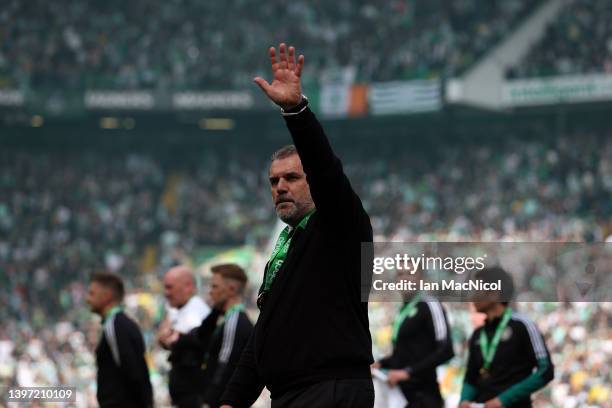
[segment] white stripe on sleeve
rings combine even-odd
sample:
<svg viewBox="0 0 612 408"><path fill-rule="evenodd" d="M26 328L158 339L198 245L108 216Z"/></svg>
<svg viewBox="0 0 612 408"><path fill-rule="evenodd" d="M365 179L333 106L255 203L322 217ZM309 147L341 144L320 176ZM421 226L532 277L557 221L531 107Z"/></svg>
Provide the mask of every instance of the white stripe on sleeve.
<svg viewBox="0 0 612 408"><path fill-rule="evenodd" d="M114 360L117 365L120 366L120 358L118 346L116 336L114 324L115 319L116 315L114 315L104 324L104 331L106 338L107 342L109 345Z"/></svg>
<svg viewBox="0 0 612 408"><path fill-rule="evenodd" d="M240 313L233 313L229 318L224 325L223 337L223 341L221 349L219 356L219 361L226 364L229 360L233 346L238 321Z"/></svg>
<svg viewBox="0 0 612 408"><path fill-rule="evenodd" d="M541 336L537 328L534 323L525 316L519 313L513 313L513 318L521 322L526 328L528 332L530 339L531 344L535 355L537 359L544 358L547 356L545 347Z"/></svg>
<svg viewBox="0 0 612 408"><path fill-rule="evenodd" d="M447 328L445 319L441 304L437 301L425 301L430 311L433 320L436 340L439 341L445 340L447 336Z"/></svg>

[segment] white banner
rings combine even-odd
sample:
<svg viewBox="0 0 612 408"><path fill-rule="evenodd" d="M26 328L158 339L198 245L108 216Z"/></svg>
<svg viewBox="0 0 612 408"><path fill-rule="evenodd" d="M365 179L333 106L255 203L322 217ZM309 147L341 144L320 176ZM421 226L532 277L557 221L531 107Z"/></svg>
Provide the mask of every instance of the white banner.
<svg viewBox="0 0 612 408"><path fill-rule="evenodd" d="M251 92L237 91L218 91L196 92L189 91L172 94L172 106L176 109L201 109L205 110L210 109L251 109L254 105L254 99Z"/></svg>
<svg viewBox="0 0 612 408"><path fill-rule="evenodd" d="M371 83L369 90L369 100L370 112L375 115L410 113L426 112L439 110L442 104L441 100L440 81L436 80L415 80L413 81L396 81L380 83Z"/></svg>
<svg viewBox="0 0 612 408"><path fill-rule="evenodd" d="M91 109L125 109L150 110L155 107L155 98L152 92L146 91L86 91L84 97L84 103L86 108Z"/></svg>
<svg viewBox="0 0 612 408"><path fill-rule="evenodd" d="M531 106L564 103L593 102L612 100L612 75L587 75L561 76L548 78L524 79L507 81L502 87L502 100L504 105L509 107L518 106Z"/></svg>
<svg viewBox="0 0 612 408"><path fill-rule="evenodd" d="M348 115L349 107L351 84L341 83L336 84L326 84L321 87L320 96L320 110L323 115L329 117L344 117Z"/></svg>
<svg viewBox="0 0 612 408"><path fill-rule="evenodd" d="M24 96L22 92L18 90L4 89L6 90L0 90L0 106L22 106L24 103Z"/></svg>

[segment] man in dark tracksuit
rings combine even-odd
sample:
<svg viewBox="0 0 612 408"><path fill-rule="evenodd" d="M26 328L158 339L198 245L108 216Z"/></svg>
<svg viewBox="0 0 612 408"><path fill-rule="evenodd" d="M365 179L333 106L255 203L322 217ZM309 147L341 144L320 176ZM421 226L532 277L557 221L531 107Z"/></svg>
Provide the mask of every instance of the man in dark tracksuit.
<svg viewBox="0 0 612 408"><path fill-rule="evenodd" d="M474 332L469 342L469 354L466 374L461 395L461 408L469 407L471 402L485 403L485 408L532 408L530 395L544 386L554 378L554 368L546 345L536 325L526 317L513 311L506 301L477 300L473 302L476 310L487 315L485 324ZM484 270L478 273L475 278L488 282L502 281L502 287L507 287L505 295L508 300L513 290L512 278L504 271L497 267Z"/></svg>
<svg viewBox="0 0 612 408"><path fill-rule="evenodd" d="M204 403L211 407L218 407L221 396L236 366L252 332L253 325L244 311L244 307L242 303L242 295L247 282L247 277L243 269L234 264L222 264L213 266L209 294L214 307L211 312L203 321L201 325L187 334L180 334L172 348L179 351L183 348L192 349L200 348L207 351L203 357L205 366L204 380L202 386ZM223 315L223 322L218 326L218 319Z"/></svg>
<svg viewBox="0 0 612 408"><path fill-rule="evenodd" d="M153 406L152 389L144 356L145 352L143 337L136 323L126 316L120 307L124 294L123 283L118 276L106 272L93 275L88 291L87 301L92 311L102 316L103 333L96 350L97 372L97 399L101 408L147 408Z"/></svg>
<svg viewBox="0 0 612 408"><path fill-rule="evenodd" d="M430 297L419 294L415 294L413 298L407 299L394 323L393 334L393 354L380 360L375 366L384 369L391 369L388 373L390 385L399 385L411 408L438 408L444 405L437 380L436 367L450 360L454 355L450 333L450 329L445 312L440 302Z"/></svg>
<svg viewBox="0 0 612 408"><path fill-rule="evenodd" d="M208 354L206 358L206 365L205 378L207 386L204 395L204 402L211 407L219 407L221 396L232 375L252 332L253 325L243 309L233 309L229 308L224 315L224 322L216 329L210 337L210 343L208 346ZM207 337L206 333L199 333L200 337Z"/></svg>
<svg viewBox="0 0 612 408"><path fill-rule="evenodd" d="M289 226L282 231L266 268L259 298L261 313L235 372L221 400L230 407L249 407L259 395L264 385L271 391L272 408L287 407L372 407L374 395L370 371L372 360L367 308L367 302L361 302L361 277L360 264L361 242L372 242L372 231L369 218L343 171L340 161L333 153L323 129L308 107L308 101L301 95L300 78L304 60L301 55L296 62L293 46L289 48L287 56L285 44L281 44L279 61L274 48L269 49L274 79L271 85L261 78L255 80L272 101L281 107L295 146L288 146L274 153L268 174L277 215Z"/></svg>

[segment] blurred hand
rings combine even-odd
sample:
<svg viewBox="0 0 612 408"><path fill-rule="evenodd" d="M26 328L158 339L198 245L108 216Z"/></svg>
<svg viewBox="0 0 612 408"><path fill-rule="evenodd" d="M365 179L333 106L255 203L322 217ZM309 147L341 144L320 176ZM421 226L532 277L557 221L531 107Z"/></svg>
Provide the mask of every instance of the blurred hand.
<svg viewBox="0 0 612 408"><path fill-rule="evenodd" d="M232 406L228 405L224 405L220 406L220 408L234 408Z"/></svg>
<svg viewBox="0 0 612 408"><path fill-rule="evenodd" d="M459 406L459 408L470 408L470 405L473 403L470 401L462 401Z"/></svg>
<svg viewBox="0 0 612 408"><path fill-rule="evenodd" d="M379 369L381 368L381 364L379 362L375 362L371 364L371 369Z"/></svg>
<svg viewBox="0 0 612 408"><path fill-rule="evenodd" d="M166 339L172 334L172 329L170 323L167 319L164 319L160 324L156 334L157 341L162 347L166 349L169 347L164 344L166 343Z"/></svg>
<svg viewBox="0 0 612 408"><path fill-rule="evenodd" d="M388 374L387 372L388 378L388 382L391 386L395 386L396 384L400 382L409 380L410 376L406 370L400 369L392 369L394 370L389 370Z"/></svg>
<svg viewBox="0 0 612 408"><path fill-rule="evenodd" d="M295 54L295 48L290 46L287 53L286 45L282 42L279 46L280 60L277 60L275 47L269 49L273 79L271 84L261 77L254 78L254 82L265 92L269 99L282 108L286 110L295 107L301 102L302 98L301 84L300 79L304 63L304 56L300 54L296 63Z"/></svg>
<svg viewBox="0 0 612 408"><path fill-rule="evenodd" d="M164 340L167 347L169 348L178 340L180 333L177 331L172 331Z"/></svg>
<svg viewBox="0 0 612 408"><path fill-rule="evenodd" d="M503 406L499 398L495 398L490 400L485 403L485 408L503 408Z"/></svg>

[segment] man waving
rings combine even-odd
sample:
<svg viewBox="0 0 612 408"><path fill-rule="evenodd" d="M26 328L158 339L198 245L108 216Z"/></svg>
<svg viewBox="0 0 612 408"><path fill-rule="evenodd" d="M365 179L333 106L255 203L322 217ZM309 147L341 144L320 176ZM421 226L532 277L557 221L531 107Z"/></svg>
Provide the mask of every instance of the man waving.
<svg viewBox="0 0 612 408"><path fill-rule="evenodd" d="M269 98L280 107L294 143L279 150L273 154L269 170L269 179L273 202L278 217L288 225L281 233L266 267L258 302L261 312L253 333L221 401L229 407L249 407L255 400L265 385L271 391L272 407L373 407L374 395L369 366L372 362L371 339L368 326L367 303L361 301L360 242L372 242L372 230L369 218L345 174L340 161L335 155L319 122L309 108L307 98L302 95L300 78L304 64L304 55L296 58L294 48L280 44L278 57L274 46L269 49L273 76L272 84L258 77L254 80Z"/></svg>

